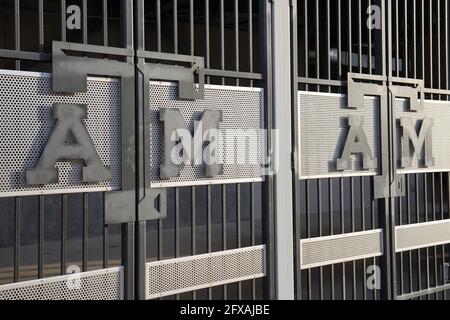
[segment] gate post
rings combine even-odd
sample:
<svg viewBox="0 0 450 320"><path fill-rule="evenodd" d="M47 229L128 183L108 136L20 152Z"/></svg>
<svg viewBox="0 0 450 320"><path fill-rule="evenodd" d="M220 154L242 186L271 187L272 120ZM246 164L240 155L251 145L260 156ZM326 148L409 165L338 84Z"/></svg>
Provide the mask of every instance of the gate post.
<svg viewBox="0 0 450 320"><path fill-rule="evenodd" d="M275 245L275 275L276 299L294 300L294 267L293 202L292 169L291 158L292 154L291 131L292 112L291 107L291 78L290 7L290 1L272 1L272 33L273 99L273 126L278 132L278 138L279 144L275 149L278 154L273 154L272 158L278 171L274 177Z"/></svg>

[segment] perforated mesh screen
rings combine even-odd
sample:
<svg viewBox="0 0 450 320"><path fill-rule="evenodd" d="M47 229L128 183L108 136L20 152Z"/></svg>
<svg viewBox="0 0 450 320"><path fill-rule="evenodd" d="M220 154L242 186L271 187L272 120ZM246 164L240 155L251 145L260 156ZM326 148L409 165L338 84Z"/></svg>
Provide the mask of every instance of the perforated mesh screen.
<svg viewBox="0 0 450 320"><path fill-rule="evenodd" d="M123 289L122 291L123 282L122 267L112 268L74 274L47 278L36 280L21 282L0 286L0 300L118 300L123 299ZM80 281L76 280L75 276L79 276Z"/></svg>
<svg viewBox="0 0 450 320"><path fill-rule="evenodd" d="M381 229L367 231L350 233L339 235L306 239L300 240L300 265L301 269L305 269L342 262L355 260L382 255L382 233Z"/></svg>
<svg viewBox="0 0 450 320"><path fill-rule="evenodd" d="M150 299L219 285L234 282L261 277L265 276L265 245L250 247L213 253L147 263L146 266L146 285L147 291L146 298Z"/></svg>
<svg viewBox="0 0 450 320"><path fill-rule="evenodd" d="M229 183L261 180L261 141L259 133L262 127L263 93L261 88L252 88L205 85L205 99L188 101L178 99L178 86L173 83L150 81L150 119L151 141L151 172L152 186L158 187L184 184L188 185L194 181L198 184ZM220 132L239 129L246 130L253 130L256 134L249 134L244 149L235 148L235 153L247 160L243 164L235 163L224 163L224 155L224 146L229 145L233 140L227 134L219 136L219 161L224 164L223 175L210 178L204 177L204 165L184 163L179 177L163 180L159 179L159 169L162 159L164 133L162 124L159 120L159 108L179 108L192 135L194 131L194 121L200 121L203 110L210 109L222 110L223 121L219 125ZM248 145L256 146L256 152L248 152Z"/></svg>
<svg viewBox="0 0 450 320"><path fill-rule="evenodd" d="M450 110L448 102L440 101L435 101L425 100L424 109L414 112L408 112L409 107L409 103L407 99L396 99L395 107L397 119L401 117L407 117L411 119L413 124L416 129L417 136L419 136L419 131L421 127L422 121L425 117L433 119L432 134L432 140L433 156L435 160L435 166L424 167L424 154L425 146L420 155L412 154L414 148L410 144L410 155L412 156L411 167L402 169L398 169L398 173L407 172L428 172L432 171L437 172L450 171L450 136L448 133L448 128L450 121ZM399 142L403 131L400 125L400 120L396 120L396 131L398 139L397 148L397 163L400 165L403 144Z"/></svg>
<svg viewBox="0 0 450 320"><path fill-rule="evenodd" d="M396 251L399 252L448 243L450 243L450 220L440 220L442 221L437 221L407 225L402 226L398 226L395 228L396 236L395 243L396 241Z"/></svg>
<svg viewBox="0 0 450 320"><path fill-rule="evenodd" d="M379 170L362 170L362 162L359 156L351 155L351 170L345 171L337 171L336 160L341 156L348 133L348 115L362 115L364 119L363 127L367 137L368 143L374 157L381 154L379 148L380 142L379 131L379 99L374 97L365 97L364 105L356 109L348 109L346 96L335 94L304 92L298 92L299 122L299 144L300 154L299 165L300 179L325 177L373 175Z"/></svg>
<svg viewBox="0 0 450 320"><path fill-rule="evenodd" d="M86 93L66 94L56 94L52 92L51 77L47 74L39 74L28 72L22 72L0 71L0 145L1 151L0 174L0 196L7 196L17 194L63 193L86 191L114 190L120 187L121 159L120 82L114 80L95 78L88 78L88 89ZM25 171L36 166L53 128L55 121L52 114L52 103L75 103L88 105L85 124L103 164L112 168L112 180L95 183L82 183L82 161L71 161L57 162L56 166L59 170L59 182L42 186L31 186L25 184Z"/></svg>

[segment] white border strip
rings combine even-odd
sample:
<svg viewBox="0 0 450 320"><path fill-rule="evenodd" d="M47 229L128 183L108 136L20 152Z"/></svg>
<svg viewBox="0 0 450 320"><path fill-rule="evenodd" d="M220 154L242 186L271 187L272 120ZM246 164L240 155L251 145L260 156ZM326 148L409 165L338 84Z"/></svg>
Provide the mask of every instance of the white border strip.
<svg viewBox="0 0 450 320"><path fill-rule="evenodd" d="M319 237L304 239L300 239L300 253L299 257L300 261L300 269L308 269L316 267L351 261L373 257L379 256L383 255L383 247L382 243L383 239L383 229L374 229L372 230L363 231L357 232L347 233L336 235L327 236ZM324 261L308 264L303 264L302 259L302 253L303 245L308 243L321 242L336 239L351 238L355 236L364 235L369 235L372 234L379 234L380 243L381 251L372 253L343 258Z"/></svg>
<svg viewBox="0 0 450 320"><path fill-rule="evenodd" d="M264 277L266 274L266 246L264 245L255 246L235 249L227 250L204 254L183 257L163 260L146 263L145 270L145 277L146 299L152 299L160 297L168 296L180 293L188 292L206 288L242 281ZM149 275L148 268L154 266L170 265L178 262L198 260L218 256L224 256L236 253L251 251L257 251L262 249L263 263L262 262L263 272L258 274L214 282L190 287L182 288L175 290L160 292L162 293L149 294Z"/></svg>
<svg viewBox="0 0 450 320"><path fill-rule="evenodd" d="M410 251L411 250L423 248L440 245L450 243L450 233L449 231L448 240L442 241L432 242L426 243L419 245L406 247L402 248L398 248L397 238L397 234L398 230L411 229L420 228L424 226L437 225L443 225L448 224L449 226L448 227L450 231L450 228L450 219L443 219L445 220L440 220L428 222L426 222L396 226L395 229L396 236L395 237L395 251L398 252Z"/></svg>

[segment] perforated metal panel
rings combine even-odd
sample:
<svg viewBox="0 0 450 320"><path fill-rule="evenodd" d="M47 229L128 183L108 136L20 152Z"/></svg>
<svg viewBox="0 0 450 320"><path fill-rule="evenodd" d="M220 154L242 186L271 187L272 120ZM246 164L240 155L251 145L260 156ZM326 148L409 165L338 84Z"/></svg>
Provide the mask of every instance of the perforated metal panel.
<svg viewBox="0 0 450 320"><path fill-rule="evenodd" d="M88 78L88 89L86 93L62 94L52 92L51 78L49 74L0 70L0 147L1 151L0 174L0 197L15 195L22 195L114 190L119 189L121 182L121 142L120 81L104 78ZM71 161L57 162L57 167L59 171L59 182L42 186L31 186L25 184L25 171L36 166L53 128L55 121L52 115L52 103L75 103L87 105L87 119L84 120L88 131L103 164L112 168L112 180L95 183L82 183L82 161Z"/></svg>
<svg viewBox="0 0 450 320"><path fill-rule="evenodd" d="M160 261L152 262L146 264L146 298L150 299L219 285L251 279L257 278L265 276L265 245L249 247L212 253Z"/></svg>
<svg viewBox="0 0 450 320"><path fill-rule="evenodd" d="M419 158L416 153L412 157L411 167L398 169L397 173L441 172L450 171L450 137L448 131L450 120L450 102L425 100L423 109L415 112L408 112L409 102L405 99L396 99L395 107L397 120L401 117L407 117L411 119L414 126L416 128L417 136L419 136L419 131L422 121L425 117L433 119L432 134L432 142L433 156L435 160L435 166L423 167L423 156L424 146ZM400 139L402 132L399 119L397 121L396 126L397 142L397 161L399 166L402 153ZM411 154L413 149L411 146Z"/></svg>
<svg viewBox="0 0 450 320"><path fill-rule="evenodd" d="M336 160L341 156L348 132L348 115L361 115L365 118L363 127L367 137L369 146L374 157L380 154L380 141L379 98L366 96L364 105L356 109L348 109L346 96L339 94L304 92L299 91L298 95L299 147L300 153L299 165L300 179L308 179L330 177L375 175L379 170L363 170L359 156L351 155L351 170L337 171Z"/></svg>
<svg viewBox="0 0 450 320"><path fill-rule="evenodd" d="M399 226L395 227L395 232L396 236L395 238L396 252L400 252L410 250L432 246L443 244L450 243L450 220L447 219L438 221L428 222Z"/></svg>
<svg viewBox="0 0 450 320"><path fill-rule="evenodd" d="M382 229L365 231L330 236L305 239L300 239L300 268L305 269L337 263L356 260L371 257L379 256L383 254L382 241Z"/></svg>
<svg viewBox="0 0 450 320"><path fill-rule="evenodd" d="M260 133L263 121L262 117L263 107L263 91L259 88L254 88L223 86L205 85L205 99L188 101L178 99L178 86L174 83L150 81L150 119L151 141L151 171L152 187L157 187L204 184L219 184L258 181L262 181L261 174L261 154L262 156ZM164 132L162 124L159 119L159 112L160 108L179 108L192 135L194 131L194 122L200 120L203 110L212 109L222 110L223 120L219 125L219 162L224 164L223 174L212 178L205 178L204 173L204 165L183 163L179 177L165 180L161 180L159 176L159 169L162 158ZM243 130L249 133L245 149L234 148L236 155L246 157L246 162L242 164L224 162L226 151L225 147L233 144L231 136L225 133L237 130ZM248 152L248 145L256 146L256 152ZM244 151L247 155L242 155L240 151Z"/></svg>
<svg viewBox="0 0 450 320"><path fill-rule="evenodd" d="M112 268L54 277L47 278L4 285L0 285L0 300L119 300L123 299L123 267ZM79 275L79 280L76 279Z"/></svg>

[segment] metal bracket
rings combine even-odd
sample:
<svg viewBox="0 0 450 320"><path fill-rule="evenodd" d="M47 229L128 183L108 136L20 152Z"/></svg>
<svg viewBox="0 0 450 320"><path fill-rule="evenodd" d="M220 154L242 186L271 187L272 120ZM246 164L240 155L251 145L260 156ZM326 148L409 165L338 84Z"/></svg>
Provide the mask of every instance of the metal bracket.
<svg viewBox="0 0 450 320"><path fill-rule="evenodd" d="M149 98L150 94L149 79L156 80L176 81L179 85L179 99L184 99L188 100L197 99L204 99L204 58L202 57L181 55L137 50L136 56L138 59L137 67L139 83L138 92L138 105L139 131L138 135L139 143L138 159L140 171L144 173L139 178L140 188L138 198L138 220L146 220L166 218L166 188L151 188L150 167L150 161L151 149L149 116L150 104ZM149 62L145 62L146 59L176 63L190 64L189 67L159 63ZM195 73L198 73L198 89L195 88Z"/></svg>
<svg viewBox="0 0 450 320"><path fill-rule="evenodd" d="M204 57L183 55L137 50L137 58L148 59L159 61L168 61L176 63L187 63L191 65L190 67L186 67L178 65L167 64L146 62L145 63L139 62L138 65L139 70L144 74L144 80L146 81L151 79L156 80L176 81L179 85L179 99L193 100L194 99L204 99L204 84L205 80L204 69ZM194 81L196 71L198 74L198 91L196 90Z"/></svg>
<svg viewBox="0 0 450 320"><path fill-rule="evenodd" d="M394 147L390 150L389 143L389 131L393 131L393 136L395 137L395 111L394 103L396 97L403 97L409 99L410 103L410 110L415 111L422 110L424 102L423 85L423 80L416 80L408 82L409 86L387 86L388 82L386 76L359 74L348 73L348 108L356 109L364 104L364 97L368 95L380 97L381 140L381 175L374 176L374 198L398 197L405 195L405 176L396 174L397 169L396 138L393 142ZM390 96L392 115L389 119L388 98ZM395 83L402 83L402 79L397 78L393 78L389 80ZM418 97L418 92L421 93L419 101ZM389 167L391 162L393 168ZM392 158L388 158L390 153ZM373 82L379 82L379 84Z"/></svg>
<svg viewBox="0 0 450 320"><path fill-rule="evenodd" d="M399 197L405 195L406 179L404 174L397 174L397 170L398 166L397 161L397 144L396 129L395 102L396 97L408 98L410 111L418 111L423 110L424 102L423 80L413 80L414 87L394 85L390 84L389 89L392 114L391 125L393 140L393 149L392 153L393 159L392 163L393 167L393 180L391 183L391 197ZM403 79L396 79L394 83L401 83ZM418 94L420 91L420 101L418 98Z"/></svg>
<svg viewBox="0 0 450 320"><path fill-rule="evenodd" d="M135 84L135 68L133 62L134 50L126 49L53 41L53 56L52 69L53 91L57 92L74 93L87 91L87 75L121 77L121 115L122 139L121 144L122 156L121 191L106 192L105 197L105 224L134 222L136 220L135 201L136 197L135 190L135 100L134 92ZM101 54L119 56L124 61L68 55L68 52Z"/></svg>
<svg viewBox="0 0 450 320"><path fill-rule="evenodd" d="M381 166L381 175L374 176L373 182L374 198L376 199L389 197L391 195L390 188L391 187L389 178L390 174L389 157L389 140L388 130L389 126L388 119L388 93L387 88L384 84L385 80L384 76L360 74L348 73L348 108L355 109L364 105L364 96L378 96L380 100L380 116L381 122L380 127L381 131L380 135L381 147L381 156L379 157ZM373 83L375 82L381 82L381 84Z"/></svg>

